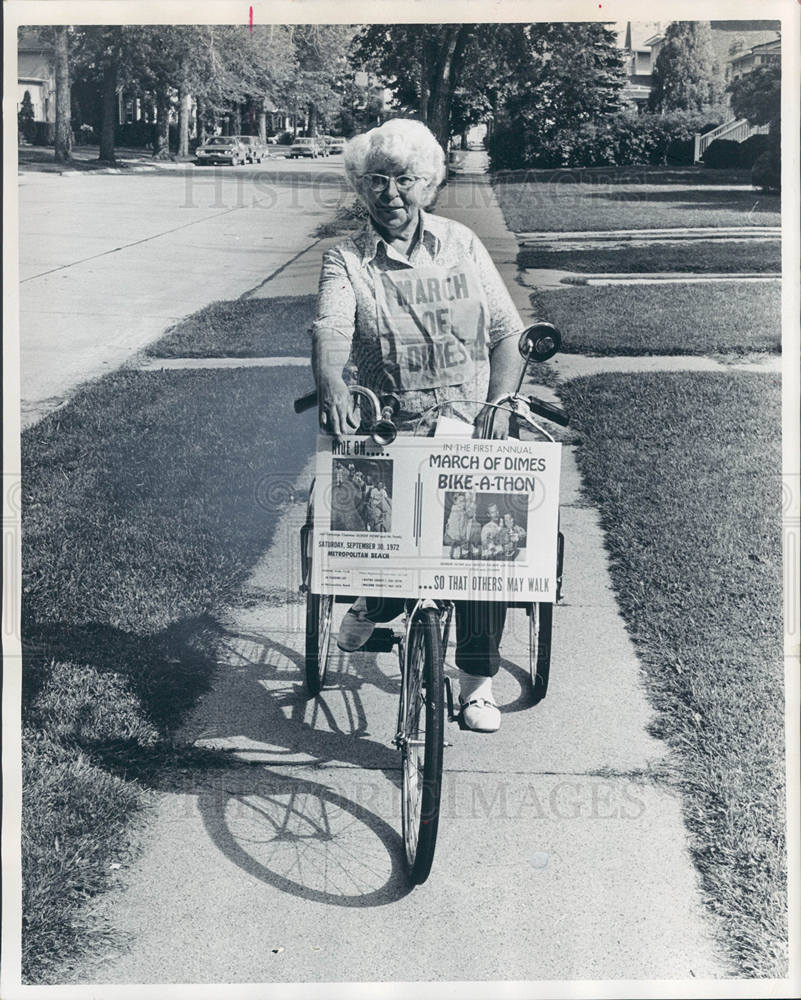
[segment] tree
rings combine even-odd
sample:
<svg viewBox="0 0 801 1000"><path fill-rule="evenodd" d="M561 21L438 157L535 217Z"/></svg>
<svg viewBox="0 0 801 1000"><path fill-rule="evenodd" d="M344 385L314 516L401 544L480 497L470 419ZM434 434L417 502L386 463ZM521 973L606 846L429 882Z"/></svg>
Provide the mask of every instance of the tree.
<svg viewBox="0 0 801 1000"><path fill-rule="evenodd" d="M18 114L18 129L20 138L24 138L29 142L33 141L35 133L35 116L30 91L25 90Z"/></svg>
<svg viewBox="0 0 801 1000"><path fill-rule="evenodd" d="M132 78L136 57L136 47L130 42L136 29L129 26L115 25L75 27L72 54L74 73L73 83L83 97L94 90L99 92L100 100L94 102L96 118L93 124L100 137L99 160L106 162L115 162L115 135L118 119L118 86L128 84Z"/></svg>
<svg viewBox="0 0 801 1000"><path fill-rule="evenodd" d="M510 118L522 113L534 130L554 129L562 115L572 119L611 114L620 107L618 94L623 84L622 62L613 33L601 23L540 23L536 24L373 25L361 31L354 49L354 58L366 60L391 81L400 104L416 107L420 118L430 126L444 148L451 134L492 115Z"/></svg>
<svg viewBox="0 0 801 1000"><path fill-rule="evenodd" d="M454 96L461 82L468 54L473 50L478 35L492 32L495 25L455 24L432 24L388 25L376 24L363 28L354 43L353 58L379 73L394 87L397 101L402 105L416 107L420 118L432 131L442 146L446 149L451 132L451 113Z"/></svg>
<svg viewBox="0 0 801 1000"><path fill-rule="evenodd" d="M291 72L285 75L283 81L277 82L273 91L294 114L308 119L310 134L316 134L321 127L330 128L336 120L352 78L346 54L357 28L349 25L296 25L289 28L289 39L292 47L293 65Z"/></svg>
<svg viewBox="0 0 801 1000"><path fill-rule="evenodd" d="M653 80L648 109L662 113L675 110L703 110L719 103L723 88L719 68L714 60L710 22L706 21L677 21L671 23L666 30L664 42L657 57L653 73Z"/></svg>
<svg viewBox="0 0 801 1000"><path fill-rule="evenodd" d="M769 125L771 134L779 131L781 116L781 63L777 60L766 65L758 66L751 72L731 82L727 89L731 97L731 107L736 117L747 119L751 125Z"/></svg>
<svg viewBox="0 0 801 1000"><path fill-rule="evenodd" d="M123 30L121 26L113 26L105 29L105 43L102 58L102 121L100 139L99 160L115 163L115 136L118 117L117 88L122 57Z"/></svg>
<svg viewBox="0 0 801 1000"><path fill-rule="evenodd" d="M552 23L533 24L525 28L527 50L518 70L518 81L507 97L505 103L507 114L524 120L533 139L545 137L567 127L590 122L598 124L618 113L621 107L620 92L624 82L622 58L616 45L614 33L602 23Z"/></svg>
<svg viewBox="0 0 801 1000"><path fill-rule="evenodd" d="M192 97L198 102L198 130L203 131L207 115L216 122L223 115L228 134L243 132L242 114L244 108L250 131L264 129L264 100L284 91L296 68L294 47L291 42L291 29L278 25L255 26L252 31L242 25L218 26L179 26L173 29L172 53L162 64L158 77L178 92L179 155L188 154L189 111Z"/></svg>
<svg viewBox="0 0 801 1000"><path fill-rule="evenodd" d="M72 139L71 116L71 90L69 56L69 28L65 26L56 26L54 30L55 34L55 83L56 105L55 140L55 161L65 162L71 160Z"/></svg>

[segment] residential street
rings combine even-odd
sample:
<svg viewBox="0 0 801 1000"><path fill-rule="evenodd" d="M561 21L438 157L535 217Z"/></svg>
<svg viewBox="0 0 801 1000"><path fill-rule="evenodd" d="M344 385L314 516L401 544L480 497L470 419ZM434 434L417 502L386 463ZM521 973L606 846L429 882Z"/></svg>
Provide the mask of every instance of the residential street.
<svg viewBox="0 0 801 1000"><path fill-rule="evenodd" d="M72 17L72 7L8 0L5 54L17 146L6 157L4 602L2 998L20 1000L44 987L75 997L457 997L798 996L798 798L791 763L798 758L799 465L796 453L799 337L797 133L800 4L734 5L726 20L617 20L605 4L578 20L408 20L290 17L258 5L196 18Z"/></svg>
<svg viewBox="0 0 801 1000"><path fill-rule="evenodd" d="M230 753L230 770L185 771L160 787L159 809L147 832L145 852L114 889L96 901L94 915L108 921L117 944L70 971L64 981L106 983L705 978L724 973L689 857L678 796L654 779L666 748L648 733L651 718L638 662L614 601L598 515L583 502L571 448L565 448L561 521L567 538L566 599L555 613L553 675L549 697L535 709L527 702L527 630L521 612L509 617L497 690L504 720L500 733L485 737L448 727L440 837L433 873L425 885L410 892L400 865L398 759L390 746L397 701L397 666L390 655L333 655L329 684L319 699L307 700L302 680L303 604L250 603L220 612L228 636L214 683L178 736L182 742ZM222 205L215 208L207 186L190 188L197 208L185 208L186 177L25 178L23 190L34 232L23 240L25 291L23 320L28 414L74 385L77 370L89 376L123 361L181 315L220 297L313 293L321 249L310 235L340 195L335 166L277 164L267 190L250 176L241 187L247 204L236 206L237 177L224 175ZM455 175L437 209L470 225L485 240L525 318L533 318L526 288L517 282L516 246L483 175ZM304 506L290 504L247 589L257 593L281 579L291 592L298 583L297 533ZM70 183L84 198L104 196L108 215L92 224L73 254L66 233L81 213L77 199L63 204L49 185ZM62 353L45 378L40 375L45 344L43 288L74 348L74 367L66 372ZM109 338L109 311L88 294L102 286L118 288L118 324ZM145 184L158 196L145 215L119 197ZM63 236L55 253L45 245L45 221L57 215ZM83 293L93 333L73 311ZM276 197L269 216L249 199ZM294 486L300 494L309 486L309 469ZM481 156L466 160L467 171L481 168ZM134 290L149 287L143 310ZM60 210L44 213L45 196ZM398 927L416 928L407 940Z"/></svg>
<svg viewBox="0 0 801 1000"><path fill-rule="evenodd" d="M234 299L256 287L313 242L314 228L332 216L345 188L341 156L324 161L274 160L260 166L209 168L187 166L177 170L134 174L24 173L20 178L20 314L22 419L24 427L54 407L79 383L116 367L182 317L218 299Z"/></svg>

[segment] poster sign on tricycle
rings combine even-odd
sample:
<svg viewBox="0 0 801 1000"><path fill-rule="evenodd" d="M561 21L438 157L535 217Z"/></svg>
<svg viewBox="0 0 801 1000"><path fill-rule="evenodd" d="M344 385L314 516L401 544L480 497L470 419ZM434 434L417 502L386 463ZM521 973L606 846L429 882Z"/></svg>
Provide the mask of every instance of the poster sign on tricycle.
<svg viewBox="0 0 801 1000"><path fill-rule="evenodd" d="M401 437L383 447L364 437L332 438L321 434L318 441L314 505L311 590L315 593L473 600L552 602L556 599L556 560L561 446L557 443L455 438Z"/></svg>

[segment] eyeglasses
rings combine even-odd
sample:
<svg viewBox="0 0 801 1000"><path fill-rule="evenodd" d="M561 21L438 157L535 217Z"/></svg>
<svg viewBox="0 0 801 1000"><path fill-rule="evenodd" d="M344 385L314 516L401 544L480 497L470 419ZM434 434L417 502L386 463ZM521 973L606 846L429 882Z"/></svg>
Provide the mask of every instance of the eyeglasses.
<svg viewBox="0 0 801 1000"><path fill-rule="evenodd" d="M417 181L429 179L427 177L405 174L397 176L389 176L377 173L367 173L362 176L370 190L375 193L381 193L388 187L391 180L394 180L396 187L399 191L408 191Z"/></svg>

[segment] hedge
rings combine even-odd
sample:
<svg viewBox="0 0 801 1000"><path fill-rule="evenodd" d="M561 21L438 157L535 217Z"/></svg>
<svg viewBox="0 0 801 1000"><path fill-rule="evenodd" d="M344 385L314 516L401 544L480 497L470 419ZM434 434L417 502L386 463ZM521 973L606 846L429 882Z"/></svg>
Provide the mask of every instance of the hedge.
<svg viewBox="0 0 801 1000"><path fill-rule="evenodd" d="M761 155L772 148L772 142L771 138L768 134L756 133L744 141L740 145L740 165L745 168L752 168Z"/></svg>
<svg viewBox="0 0 801 1000"><path fill-rule="evenodd" d="M715 139L707 148L701 156L705 166L716 169L725 168L735 168L741 166L740 153L740 143L733 140Z"/></svg>
<svg viewBox="0 0 801 1000"><path fill-rule="evenodd" d="M722 115L710 119L710 114L684 112L670 115L642 114L638 115L622 114L601 123L588 122L566 125L544 136L539 135L520 118L517 123L499 126L487 142L492 169L579 167L654 164L687 165L693 162L694 136L708 131L720 124Z"/></svg>

